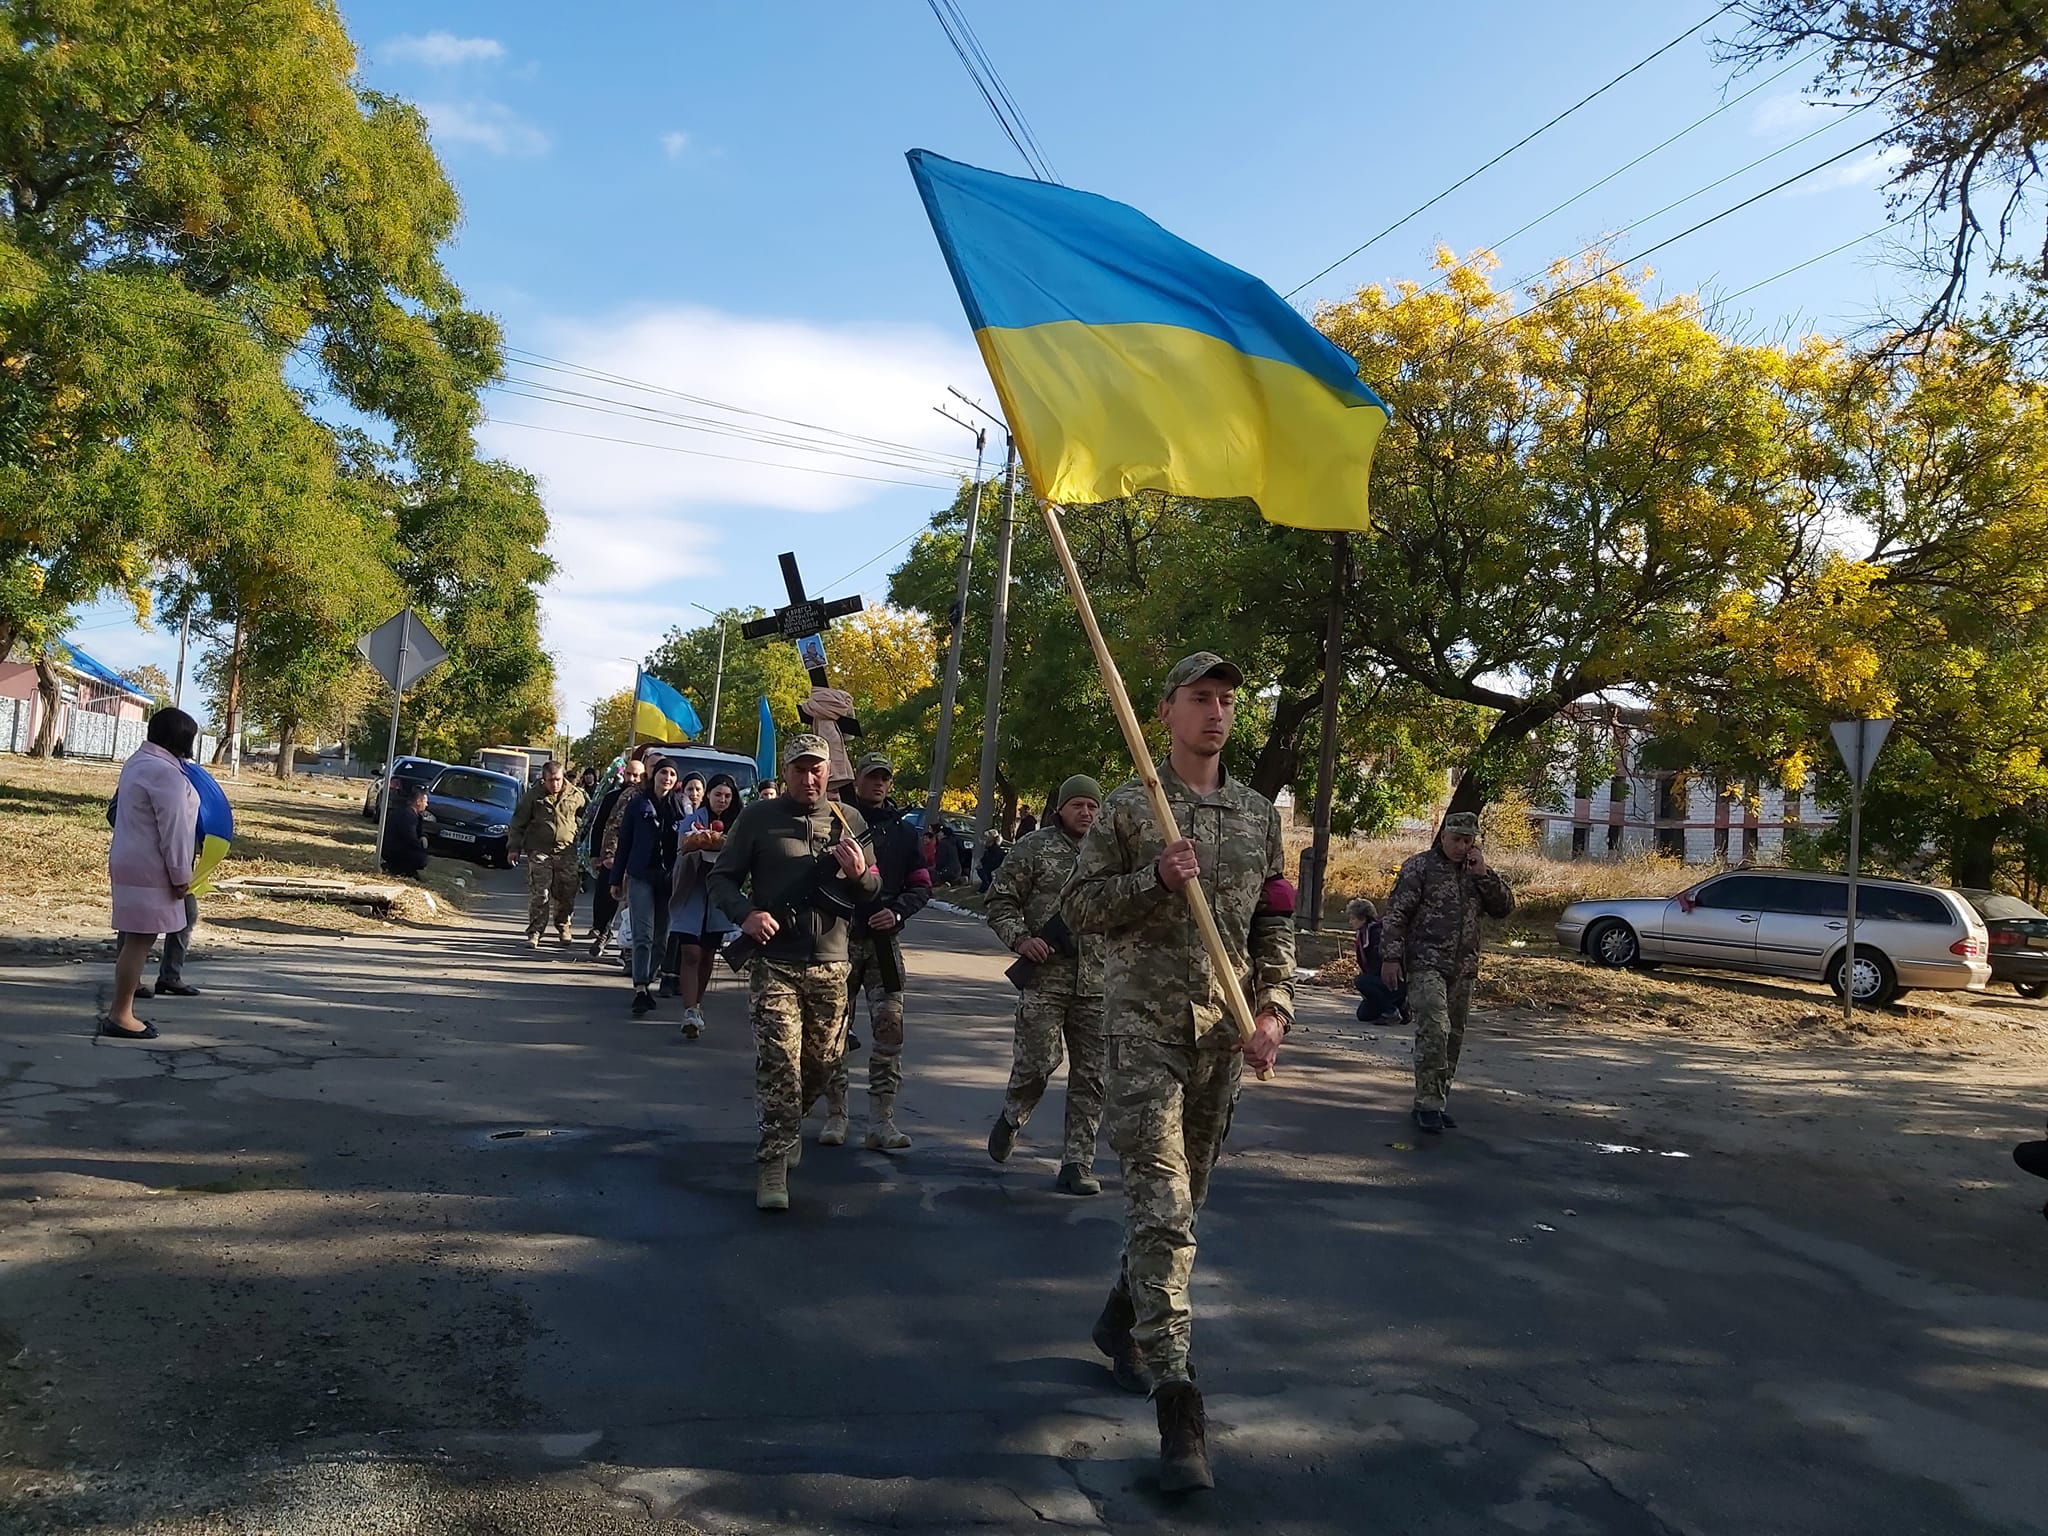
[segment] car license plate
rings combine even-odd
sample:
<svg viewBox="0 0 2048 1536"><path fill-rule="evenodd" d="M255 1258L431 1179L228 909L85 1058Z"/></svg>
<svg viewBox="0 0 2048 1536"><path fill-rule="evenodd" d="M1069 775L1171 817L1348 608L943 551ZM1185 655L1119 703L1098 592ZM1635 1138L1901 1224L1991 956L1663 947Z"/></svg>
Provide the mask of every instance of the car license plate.
<svg viewBox="0 0 2048 1536"><path fill-rule="evenodd" d="M2029 948L2048 950L2048 937L2037 937L2028 938L2028 944Z"/></svg>
<svg viewBox="0 0 2048 1536"><path fill-rule="evenodd" d="M448 840L466 843L473 843L477 840L475 834L463 831L449 830L444 830L441 835Z"/></svg>

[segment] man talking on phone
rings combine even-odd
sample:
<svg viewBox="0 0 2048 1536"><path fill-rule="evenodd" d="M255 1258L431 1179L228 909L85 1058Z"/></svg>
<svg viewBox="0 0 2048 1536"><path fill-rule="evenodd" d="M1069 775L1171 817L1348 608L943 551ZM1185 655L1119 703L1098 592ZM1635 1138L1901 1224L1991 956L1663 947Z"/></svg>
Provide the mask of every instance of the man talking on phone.
<svg viewBox="0 0 2048 1536"><path fill-rule="evenodd" d="M1382 918L1383 982L1393 990L1406 984L1408 1007L1415 1029L1415 1125L1424 1133L1437 1134L1456 1125L1447 1108L1448 1095L1460 1058L1481 951L1481 914L1499 920L1512 913L1515 898L1507 884L1488 864L1479 842L1478 814L1459 811L1446 816L1432 848L1403 862Z"/></svg>

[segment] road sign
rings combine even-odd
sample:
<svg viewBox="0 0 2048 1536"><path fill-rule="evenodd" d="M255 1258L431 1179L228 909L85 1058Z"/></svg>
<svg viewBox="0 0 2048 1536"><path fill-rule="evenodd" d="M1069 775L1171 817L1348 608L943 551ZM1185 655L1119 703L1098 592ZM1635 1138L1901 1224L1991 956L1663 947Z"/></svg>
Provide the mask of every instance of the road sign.
<svg viewBox="0 0 2048 1536"><path fill-rule="evenodd" d="M447 659L446 649L417 613L408 607L356 642L357 649L387 683L401 692Z"/></svg>
<svg viewBox="0 0 2048 1536"><path fill-rule="evenodd" d="M1859 790L1865 786L1871 767L1888 737L1894 723L1890 720L1853 720L1834 722L1829 729L1854 786Z"/></svg>

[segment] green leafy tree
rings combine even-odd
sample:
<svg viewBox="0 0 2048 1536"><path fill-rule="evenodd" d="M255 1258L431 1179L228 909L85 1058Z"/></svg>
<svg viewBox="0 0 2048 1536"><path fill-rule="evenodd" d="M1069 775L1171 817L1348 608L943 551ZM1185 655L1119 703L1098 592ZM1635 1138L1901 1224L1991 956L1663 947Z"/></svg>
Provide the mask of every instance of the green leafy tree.
<svg viewBox="0 0 2048 1536"><path fill-rule="evenodd" d="M689 627L672 627L659 645L644 658L645 669L687 696L710 734L713 685L719 671L720 633L724 628L724 667L716 734L718 748L750 755L754 751L760 698L766 697L779 730L785 735L797 727L797 708L812 686L795 646L778 640L748 641L739 636L740 624L764 616L766 610L751 607L722 610L716 622Z"/></svg>

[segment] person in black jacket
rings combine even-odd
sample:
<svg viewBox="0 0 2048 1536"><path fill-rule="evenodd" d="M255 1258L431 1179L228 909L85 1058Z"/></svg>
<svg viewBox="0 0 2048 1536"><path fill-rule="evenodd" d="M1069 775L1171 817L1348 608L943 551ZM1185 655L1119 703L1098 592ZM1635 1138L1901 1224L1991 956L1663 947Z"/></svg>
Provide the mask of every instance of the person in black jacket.
<svg viewBox="0 0 2048 1536"><path fill-rule="evenodd" d="M428 790L416 782L408 785L408 794L392 805L388 813L381 853L382 868L392 874L414 879L420 878L429 861L427 839L422 820L428 804Z"/></svg>
<svg viewBox="0 0 2048 1536"><path fill-rule="evenodd" d="M850 1022L860 997L866 996L873 1032L873 1048L868 1060L869 1122L864 1144L869 1150L901 1151L912 1142L893 1122L894 1105L901 1090L904 1031L903 954L899 938L903 925L927 905L933 885L921 834L889 796L894 770L885 755L871 752L857 765L853 799L872 836L873 858L881 883L876 897L858 907L849 944L848 1010ZM848 1132L849 1070L842 1054L827 1088L827 1119L818 1139L821 1145L842 1145ZM881 950L892 953L895 988L883 981Z"/></svg>
<svg viewBox="0 0 2048 1536"><path fill-rule="evenodd" d="M632 925L632 1014L642 1017L656 1007L652 989L665 951L676 848L675 828L681 816L673 794L678 779L675 765L663 759L654 759L643 790L621 803L617 838L610 873L614 899L628 901Z"/></svg>
<svg viewBox="0 0 2048 1536"><path fill-rule="evenodd" d="M585 841L586 856L593 875L593 906L589 956L595 960L601 955L613 928L619 906L610 875L611 858L604 850L621 801L636 791L644 781L646 767L639 759L631 759L622 766L620 778L602 798L586 826Z"/></svg>

